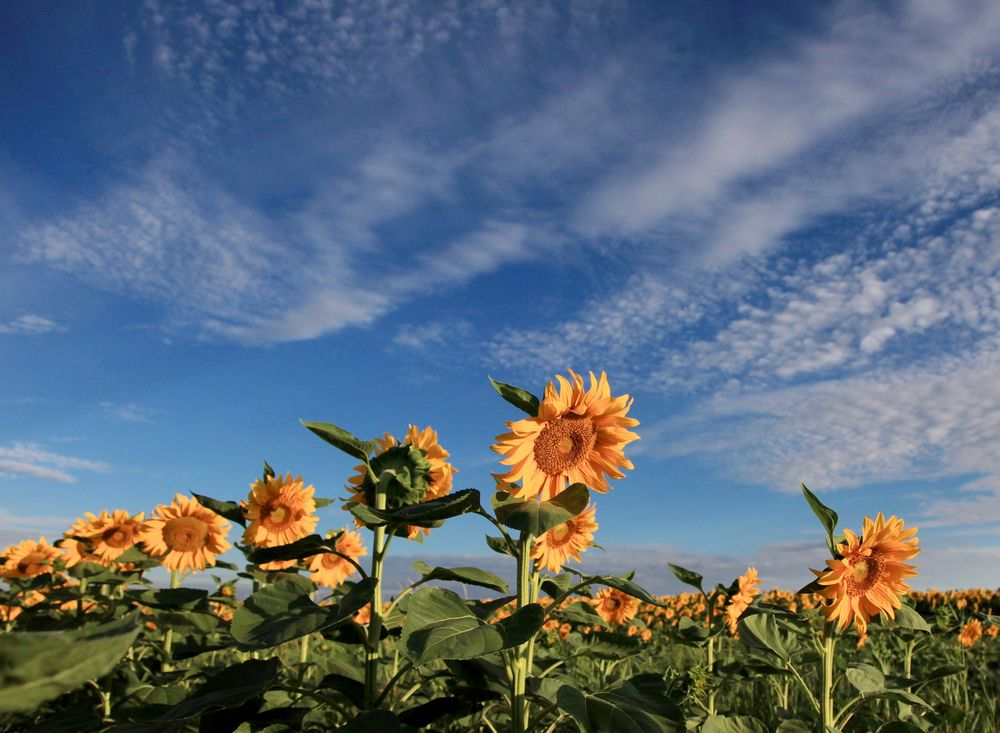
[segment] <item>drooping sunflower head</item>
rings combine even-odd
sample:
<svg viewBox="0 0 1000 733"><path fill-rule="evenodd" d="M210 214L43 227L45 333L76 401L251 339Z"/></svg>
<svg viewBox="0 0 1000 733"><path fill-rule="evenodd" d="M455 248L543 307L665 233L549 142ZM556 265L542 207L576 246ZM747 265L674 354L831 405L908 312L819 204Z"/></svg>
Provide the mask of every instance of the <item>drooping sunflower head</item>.
<svg viewBox="0 0 1000 733"><path fill-rule="evenodd" d="M92 536L97 533L96 524L97 516L87 512L85 517L78 517L74 523L55 544L61 549L66 568L71 568L83 562L107 566L108 564L103 558L94 553Z"/></svg>
<svg viewBox="0 0 1000 733"><path fill-rule="evenodd" d="M585 389L583 377L570 370L571 381L557 375L558 390L551 382L547 384L537 416L507 423L509 432L498 436L491 449L505 457L500 461L510 469L500 478L518 498L548 500L563 490L568 483L581 483L602 494L609 489L608 478L624 478L621 469L632 469L634 465L624 456L624 446L640 437L628 429L638 425L638 420L626 416L633 402L628 395L613 397L605 373L597 377L591 371L589 389Z"/></svg>
<svg viewBox="0 0 1000 733"><path fill-rule="evenodd" d="M105 564L109 564L115 560L138 542L138 535L143 526L144 514L140 513L133 516L126 511L118 509L111 512L103 511L91 522L92 527L89 533L83 536L89 537L93 554L97 555Z"/></svg>
<svg viewBox="0 0 1000 733"><path fill-rule="evenodd" d="M596 506L592 504L570 520L551 529L544 533L535 540L532 555L539 570L543 568L557 574L569 559L579 562L581 558L581 553L587 550L593 542L594 532L599 528L595 518Z"/></svg>
<svg viewBox="0 0 1000 733"><path fill-rule="evenodd" d="M614 624L623 624L635 617L639 606L639 600L615 588L603 588L596 594L596 611L606 622Z"/></svg>
<svg viewBox="0 0 1000 733"><path fill-rule="evenodd" d="M289 544L310 534L315 528L318 522L313 486L305 487L301 477L293 477L290 472L284 476L272 476L252 482L248 500L241 502L245 515L249 522L244 533L244 542L260 547L272 547Z"/></svg>
<svg viewBox="0 0 1000 733"><path fill-rule="evenodd" d="M335 546L340 555L329 553L322 553L308 558L308 566L312 572L311 578L315 584L333 588L339 585L356 572L356 568L341 555L356 559L368 553L358 532L345 530L338 539Z"/></svg>
<svg viewBox="0 0 1000 733"><path fill-rule="evenodd" d="M903 520L893 516L886 520L880 512L875 520L865 516L862 535L858 536L848 529L844 531L845 541L836 548L838 557L827 561L827 569L823 571L814 570L822 589L819 593L827 602L821 608L826 619L837 624L838 630L845 630L853 621L859 634L866 634L868 619L883 611L892 619L902 604L901 596L911 589L904 579L916 575L915 566L905 563L920 552L915 528L905 529Z"/></svg>
<svg viewBox="0 0 1000 733"><path fill-rule="evenodd" d="M162 565L171 570L202 569L216 563L216 556L232 546L226 539L230 526L229 522L191 498L178 493L171 504L157 506L153 516L144 523L139 538L148 554L159 559Z"/></svg>
<svg viewBox="0 0 1000 733"><path fill-rule="evenodd" d="M28 578L54 572L54 562L60 555L59 549L49 544L45 537L40 537L38 541L26 540L6 548L1 555L6 560L0 567L0 576L10 578Z"/></svg>
<svg viewBox="0 0 1000 733"><path fill-rule="evenodd" d="M730 598L725 610L726 625L732 635L737 635L739 618L759 592L760 581L755 567L748 567L746 573L737 579L737 592Z"/></svg>
<svg viewBox="0 0 1000 733"><path fill-rule="evenodd" d="M376 485L371 474L377 477L388 471L393 472L387 484L386 509L394 509L442 497L451 492L453 485L453 475L458 471L447 460L450 454L440 445L436 431L431 426L421 429L409 424L405 440L402 444L391 434L385 433L383 438L376 440L376 454L370 463L371 475L363 465L355 466L355 474L349 478L347 488L351 493L350 501L371 506L375 504ZM422 532L429 533L427 528L401 527L398 534L414 539Z"/></svg>

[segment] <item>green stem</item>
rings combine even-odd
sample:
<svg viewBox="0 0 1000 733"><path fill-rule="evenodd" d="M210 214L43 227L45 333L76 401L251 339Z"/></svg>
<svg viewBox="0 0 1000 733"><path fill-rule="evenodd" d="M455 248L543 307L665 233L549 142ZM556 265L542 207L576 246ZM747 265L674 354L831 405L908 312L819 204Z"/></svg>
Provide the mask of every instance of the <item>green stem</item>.
<svg viewBox="0 0 1000 733"><path fill-rule="evenodd" d="M714 672L714 648L715 636L710 636L708 640L707 649L707 668L709 688L707 710L709 715L716 715L716 691L711 687L712 683L712 676Z"/></svg>
<svg viewBox="0 0 1000 733"><path fill-rule="evenodd" d="M822 719L823 727L821 733L826 733L829 727L833 727L835 722L833 694L833 678L835 641L832 630L828 626L824 635L823 653L822 658L823 662L822 691Z"/></svg>
<svg viewBox="0 0 1000 733"><path fill-rule="evenodd" d="M527 678L530 672L530 658L533 652L532 640L514 649L513 677L511 695L511 733L525 733L529 727L529 718L528 701L525 694ZM534 568L531 553L533 537L530 532L522 531L517 544L518 575L517 580L517 604L519 609L530 603L534 584L533 572Z"/></svg>
<svg viewBox="0 0 1000 733"><path fill-rule="evenodd" d="M173 627L168 627L165 632L163 645L164 657L164 661L162 667L162 671L167 672L173 671L173 666L171 662L171 654L173 638ZM174 589L179 587L181 578L180 573L176 570L171 570L171 575L170 588Z"/></svg>
<svg viewBox="0 0 1000 733"><path fill-rule="evenodd" d="M388 544L385 526L374 527L371 578L375 579L370 608L370 621L368 626L365 653L365 710L373 709L378 703L379 682L378 677L380 658L380 642L382 627L382 581L384 557ZM383 511L386 507L386 486L376 480L375 508Z"/></svg>

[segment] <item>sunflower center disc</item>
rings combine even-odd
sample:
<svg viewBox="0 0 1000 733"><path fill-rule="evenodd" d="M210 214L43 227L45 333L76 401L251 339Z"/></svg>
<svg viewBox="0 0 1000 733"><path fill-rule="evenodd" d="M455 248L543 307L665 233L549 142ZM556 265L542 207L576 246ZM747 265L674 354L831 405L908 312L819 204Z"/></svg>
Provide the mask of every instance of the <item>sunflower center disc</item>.
<svg viewBox="0 0 1000 733"><path fill-rule="evenodd" d="M847 594L853 596L859 596L865 593L882 578L882 559L874 553L867 557L858 557L849 561L851 569L847 581Z"/></svg>
<svg viewBox="0 0 1000 733"><path fill-rule="evenodd" d="M550 475L558 475L572 468L584 460L596 444L597 432L590 418L581 416L567 416L553 421L544 428L536 439L533 452L538 467L544 472Z"/></svg>
<svg viewBox="0 0 1000 733"><path fill-rule="evenodd" d="M183 516L169 521L164 527L162 531L164 542L173 550L184 552L200 549L206 544L209 528L206 522L196 517L188 516Z"/></svg>

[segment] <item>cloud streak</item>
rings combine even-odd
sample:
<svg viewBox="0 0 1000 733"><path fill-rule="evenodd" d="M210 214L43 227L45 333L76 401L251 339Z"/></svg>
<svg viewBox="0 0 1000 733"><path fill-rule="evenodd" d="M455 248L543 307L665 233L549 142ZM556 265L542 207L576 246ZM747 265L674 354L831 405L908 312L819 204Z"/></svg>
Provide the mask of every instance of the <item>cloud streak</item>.
<svg viewBox="0 0 1000 733"><path fill-rule="evenodd" d="M0 448L0 476L13 477L24 476L57 481L63 483L73 483L77 480L72 472L83 471L106 473L111 470L110 466L103 462L77 458L56 453L46 450L38 444L27 442L14 442Z"/></svg>

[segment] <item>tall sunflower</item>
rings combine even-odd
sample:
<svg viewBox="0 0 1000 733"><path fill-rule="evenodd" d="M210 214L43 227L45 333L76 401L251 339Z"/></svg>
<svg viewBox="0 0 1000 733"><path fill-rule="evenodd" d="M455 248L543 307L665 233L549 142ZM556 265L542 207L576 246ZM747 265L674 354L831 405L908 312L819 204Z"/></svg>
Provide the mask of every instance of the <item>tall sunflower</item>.
<svg viewBox="0 0 1000 733"><path fill-rule="evenodd" d="M355 567L344 558L332 553L322 553L308 558L308 566L312 572L310 577L316 584L333 588L339 585L356 571ZM338 552L354 559L366 555L367 551L358 532L350 531L344 531L337 541L335 546Z"/></svg>
<svg viewBox="0 0 1000 733"><path fill-rule="evenodd" d="M49 544L45 537L40 537L38 541L26 540L8 547L0 554L6 561L0 566L0 577L15 578L29 578L53 572L55 560L61 555L59 549Z"/></svg>
<svg viewBox="0 0 1000 733"><path fill-rule="evenodd" d="M748 567L746 573L738 578L738 590L729 600L725 610L725 615L727 626L731 634L736 635L738 628L738 621L743 612L760 592L759 588L760 582L755 567Z"/></svg>
<svg viewBox="0 0 1000 733"><path fill-rule="evenodd" d="M54 543L62 549L63 557L66 568L71 568L82 562L87 562L102 565L107 565L103 558L94 553L92 537L97 531L95 522L99 517L87 511L84 517L78 517L71 527L65 532L64 537Z"/></svg>
<svg viewBox="0 0 1000 733"><path fill-rule="evenodd" d="M612 397L606 374L602 372L598 379L591 371L589 389L585 389L583 377L569 370L572 382L557 374L558 390L551 382L547 384L537 416L507 423L510 432L499 435L491 449L505 457L500 462L509 467L508 472L498 477L516 498L549 500L562 491L568 483L581 483L602 494L609 489L608 478L623 479L622 469L632 469L633 465L624 455L624 446L640 437L628 429L639 424L638 420L626 416L633 402L628 395ZM520 480L521 487L514 486Z"/></svg>
<svg viewBox="0 0 1000 733"><path fill-rule="evenodd" d="M118 509L111 512L104 511L91 522L93 528L86 536L90 538L91 552L101 558L104 564L109 564L115 560L138 542L138 534L142 529L144 516L141 512L133 516L126 511Z"/></svg>
<svg viewBox="0 0 1000 733"><path fill-rule="evenodd" d="M820 608L828 621L836 622L838 630L845 630L853 621L859 634L866 634L868 619L882 611L894 619L896 609L902 606L900 596L910 590L904 579L916 575L914 566L903 562L916 556L920 551L915 528L904 529L904 521L892 515L887 521L880 512L875 520L865 516L861 538L848 529L844 531L845 541L836 547L838 558L826 561L828 568L824 571L813 570L822 588L819 594L828 602Z"/></svg>
<svg viewBox="0 0 1000 733"><path fill-rule="evenodd" d="M437 433L430 425L422 430L411 424L407 430L406 437L402 444L391 433L385 433L383 437L376 439L375 457L371 460L371 470L377 477L383 471L391 469L395 472L395 480L389 484L387 498L387 508L393 509L439 498L450 493L453 487L453 476L458 470L446 460L451 454L441 446ZM365 465L357 465L353 475L348 478L347 490L351 493L349 502L374 505L376 487ZM431 529L404 525L397 533L414 540L422 533L427 536Z"/></svg>
<svg viewBox="0 0 1000 733"><path fill-rule="evenodd" d="M639 600L615 588L603 588L598 591L596 598L596 611L605 621L615 624L623 624L635 617L639 607Z"/></svg>
<svg viewBox="0 0 1000 733"><path fill-rule="evenodd" d="M139 536L147 553L158 558L162 565L173 571L183 571L187 569L200 569L215 565L217 555L232 547L226 539L230 526L229 522L194 499L178 493L170 505L158 505L152 518L145 522Z"/></svg>
<svg viewBox="0 0 1000 733"><path fill-rule="evenodd" d="M314 497L315 490L313 486L304 487L302 477L294 477L290 472L285 476L275 476L253 482L247 500L242 502L244 514L250 521L244 533L244 541L259 547L272 547L289 544L310 534L315 528L318 522Z"/></svg>
<svg viewBox="0 0 1000 733"><path fill-rule="evenodd" d="M581 553L588 549L593 542L594 533L599 527L595 519L596 506L592 504L582 512L568 521L553 528L544 533L535 540L532 555L538 569L544 568L554 573L559 572L564 564L571 558L579 563Z"/></svg>

